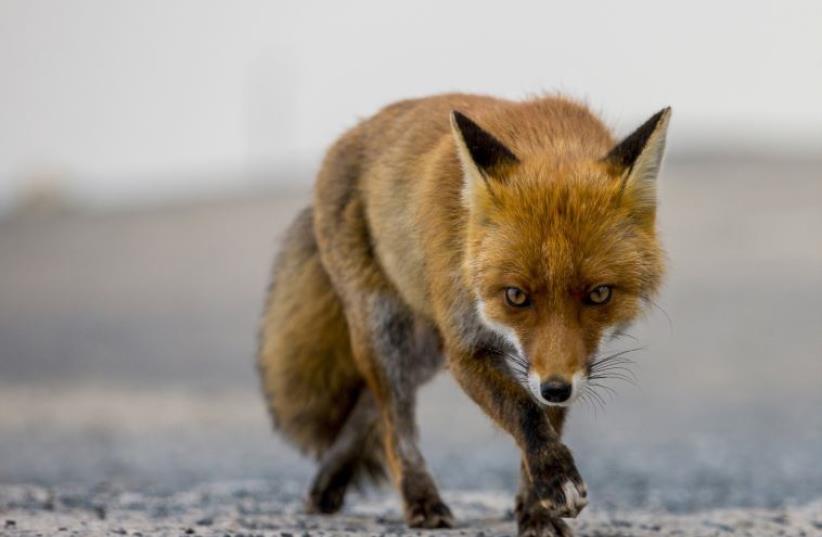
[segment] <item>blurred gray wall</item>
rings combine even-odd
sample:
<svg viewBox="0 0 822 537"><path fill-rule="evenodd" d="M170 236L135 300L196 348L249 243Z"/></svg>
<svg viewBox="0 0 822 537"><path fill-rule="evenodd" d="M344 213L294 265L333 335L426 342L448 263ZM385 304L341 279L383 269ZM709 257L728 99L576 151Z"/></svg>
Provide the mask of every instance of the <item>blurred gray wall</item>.
<svg viewBox="0 0 822 537"><path fill-rule="evenodd" d="M237 190L263 183L279 186L298 180L305 183L323 147L341 130L386 103L403 97L457 90L521 97L544 90L558 90L585 99L621 132L663 105L675 107L671 149L674 155L745 152L792 156L822 153L822 3L817 0L792 1L594 2L532 2L420 1L399 3L370 0L351 2L75 1L3 0L0 13L0 208L33 191L54 189L82 202L123 203ZM265 175L268 171L294 168L305 172Z"/></svg>

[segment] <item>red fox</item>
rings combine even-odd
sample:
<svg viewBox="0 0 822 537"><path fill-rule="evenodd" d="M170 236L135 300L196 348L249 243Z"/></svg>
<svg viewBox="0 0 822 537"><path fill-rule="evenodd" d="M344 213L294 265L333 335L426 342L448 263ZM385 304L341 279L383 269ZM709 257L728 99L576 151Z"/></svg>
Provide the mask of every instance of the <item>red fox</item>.
<svg viewBox="0 0 822 537"><path fill-rule="evenodd" d="M452 527L453 521L418 448L415 414L416 389L445 365L466 393L521 449L521 483L515 509L519 535L571 535L561 518L574 517L587 505L586 487L560 435L568 406L585 391L602 337L634 320L661 285L665 258L656 231L656 181L664 149L671 108L662 109L620 143L585 106L563 97L542 97L520 102L475 95L453 94L396 102L345 133L328 151L317 177L312 206L304 210L289 229L277 260L261 326L258 365L267 402L276 427L299 448L317 457L320 466L306 499L309 512L330 513L340 510L347 487L361 478L379 478L386 468L402 497L407 525L422 528Z"/></svg>

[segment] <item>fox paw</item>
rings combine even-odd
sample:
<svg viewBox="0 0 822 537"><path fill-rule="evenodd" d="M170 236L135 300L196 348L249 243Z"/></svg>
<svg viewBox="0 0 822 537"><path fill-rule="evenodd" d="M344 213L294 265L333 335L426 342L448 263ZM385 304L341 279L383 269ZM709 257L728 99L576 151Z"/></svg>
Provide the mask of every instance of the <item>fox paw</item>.
<svg viewBox="0 0 822 537"><path fill-rule="evenodd" d="M534 496L525 491L517 496L515 511L518 533L518 537L573 537L573 533L566 523L558 518L551 516L548 512Z"/></svg>
<svg viewBox="0 0 822 537"><path fill-rule="evenodd" d="M551 517L546 514L532 516L527 516L518 520L518 537L573 537L573 533L565 522L560 519Z"/></svg>
<svg viewBox="0 0 822 537"><path fill-rule="evenodd" d="M318 481L310 490L305 503L305 511L309 514L332 514L338 512L342 507L346 491L346 486L336 483L324 484Z"/></svg>
<svg viewBox="0 0 822 537"><path fill-rule="evenodd" d="M587 488L577 470L570 453L565 446L559 445L529 463L529 468L532 478L533 491L539 503L552 517L559 518L576 517L587 504Z"/></svg>
<svg viewBox="0 0 822 537"><path fill-rule="evenodd" d="M453 516L448 506L438 498L432 498L428 499L422 499L406 505L405 514L407 525L412 528L424 528L428 529L437 528L451 528L454 524Z"/></svg>
<svg viewBox="0 0 822 537"><path fill-rule="evenodd" d="M553 492L546 497L544 496L540 499L540 503L552 516L566 518L575 518L587 505L587 488L583 482L570 479L566 479L560 486L553 486Z"/></svg>

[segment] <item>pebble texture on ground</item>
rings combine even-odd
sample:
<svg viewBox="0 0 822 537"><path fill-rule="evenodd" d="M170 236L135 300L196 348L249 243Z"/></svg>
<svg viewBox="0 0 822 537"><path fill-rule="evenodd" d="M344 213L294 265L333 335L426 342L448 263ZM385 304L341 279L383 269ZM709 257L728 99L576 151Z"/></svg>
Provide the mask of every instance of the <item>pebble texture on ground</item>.
<svg viewBox="0 0 822 537"><path fill-rule="evenodd" d="M30 486L6 487L0 491L0 535L19 536L61 535L79 537L104 535L163 536L255 537L260 536L303 537L328 535L397 536L445 535L487 537L515 535L515 524L508 506L511 500L505 493L445 492L459 522L453 530L424 531L408 529L404 526L397 501L354 497L343 513L331 516L302 515L300 497L275 486L252 482L215 484L169 495L151 495L119 490L56 490ZM694 513L687 516L648 512L608 512L589 510L571 523L578 537L619 537L672 536L695 537L740 536L763 537L816 537L822 535L822 501L799 507L777 509L727 509Z"/></svg>

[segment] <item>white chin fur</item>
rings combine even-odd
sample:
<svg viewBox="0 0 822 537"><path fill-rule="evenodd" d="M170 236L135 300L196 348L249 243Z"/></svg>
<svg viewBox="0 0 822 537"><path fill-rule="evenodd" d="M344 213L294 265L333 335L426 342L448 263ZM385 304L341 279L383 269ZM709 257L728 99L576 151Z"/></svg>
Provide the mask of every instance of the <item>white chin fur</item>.
<svg viewBox="0 0 822 537"><path fill-rule="evenodd" d="M546 406L565 407L570 407L579 396L584 387L584 383L588 380L582 372L575 373L572 378L572 393L568 400L560 403L550 402L543 398L541 392L541 379L535 372L531 372L528 376L528 386L533 396L542 404Z"/></svg>

